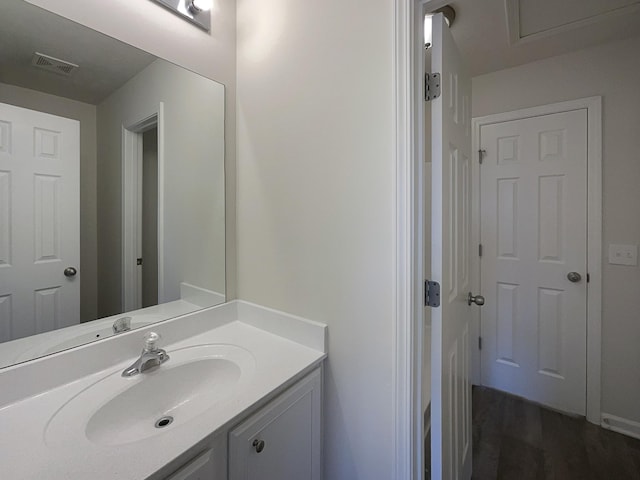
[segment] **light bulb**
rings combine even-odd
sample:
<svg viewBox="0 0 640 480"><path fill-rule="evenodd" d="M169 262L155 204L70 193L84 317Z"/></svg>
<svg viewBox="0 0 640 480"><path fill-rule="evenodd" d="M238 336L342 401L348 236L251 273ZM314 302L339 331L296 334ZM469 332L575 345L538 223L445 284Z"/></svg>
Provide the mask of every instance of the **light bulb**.
<svg viewBox="0 0 640 480"><path fill-rule="evenodd" d="M213 5L213 0L191 0L190 7L190 9L194 10L198 12L207 11L211 10L211 9Z"/></svg>

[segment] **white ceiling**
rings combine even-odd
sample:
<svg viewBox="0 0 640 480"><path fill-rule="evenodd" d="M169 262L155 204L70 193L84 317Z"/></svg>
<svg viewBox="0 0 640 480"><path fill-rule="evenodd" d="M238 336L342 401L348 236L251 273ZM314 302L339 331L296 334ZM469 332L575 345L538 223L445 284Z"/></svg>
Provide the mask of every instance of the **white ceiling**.
<svg viewBox="0 0 640 480"><path fill-rule="evenodd" d="M477 75L523 64L553 56L591 47L604 43L640 36L640 0L432 0L426 4L431 11L449 3L455 8L457 16L451 30L472 74Z"/></svg>
<svg viewBox="0 0 640 480"><path fill-rule="evenodd" d="M157 58L150 54L34 6L22 0L0 0L0 82L24 87L96 105ZM69 78L37 69L30 64L35 51L76 64L80 66Z"/></svg>
<svg viewBox="0 0 640 480"><path fill-rule="evenodd" d="M469 66L472 75L478 75L605 43L629 38L640 35L640 0L432 0L426 3L431 10L450 3L458 13L451 29L458 45ZM22 0L0 0L0 82L18 85L93 104L97 104L154 60L154 56L34 6ZM36 51L80 65L70 78L42 71L31 66L32 55Z"/></svg>
<svg viewBox="0 0 640 480"><path fill-rule="evenodd" d="M622 12L625 8L640 3L639 0L516 0L509 2L511 8L518 9L521 37L525 37L550 30L590 19L601 19L604 15Z"/></svg>

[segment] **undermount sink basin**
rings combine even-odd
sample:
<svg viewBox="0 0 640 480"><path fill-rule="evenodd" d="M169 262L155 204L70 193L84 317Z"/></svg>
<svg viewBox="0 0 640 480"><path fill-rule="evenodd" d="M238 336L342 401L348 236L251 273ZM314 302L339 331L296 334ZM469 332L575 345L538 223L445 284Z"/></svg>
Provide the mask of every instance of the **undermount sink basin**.
<svg viewBox="0 0 640 480"><path fill-rule="evenodd" d="M45 442L49 445L68 441L70 434L74 436L80 434L95 444L117 446L142 440L171 431L227 400L250 379L255 369L255 361L250 352L234 345L218 344L207 344L169 351L170 359L158 367L129 378L122 377L120 368L79 393L59 409L49 422L45 431Z"/></svg>

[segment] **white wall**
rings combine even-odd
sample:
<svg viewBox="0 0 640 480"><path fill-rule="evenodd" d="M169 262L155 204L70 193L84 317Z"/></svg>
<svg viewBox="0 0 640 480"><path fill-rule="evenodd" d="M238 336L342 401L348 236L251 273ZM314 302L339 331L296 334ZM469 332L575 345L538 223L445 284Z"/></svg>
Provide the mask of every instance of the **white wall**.
<svg viewBox="0 0 640 480"><path fill-rule="evenodd" d="M226 217L227 252L226 257L227 299L235 298L236 273L235 232L235 197L236 177L235 173L236 123L235 117L236 111L236 0L214 0L211 32L207 33L176 16L162 7L148 0L86 0L80 1L58 0L26 0L34 4L118 39L215 80L225 85L225 123Z"/></svg>
<svg viewBox="0 0 640 480"><path fill-rule="evenodd" d="M640 320L637 303L640 293L640 269L636 267L613 266L606 263L609 243L640 244L640 113L640 38L606 45L477 77L473 81L473 117L567 100L599 95L603 95L604 238L602 355L602 411L636 421L640 421Z"/></svg>
<svg viewBox="0 0 640 480"><path fill-rule="evenodd" d="M164 232L161 239L164 245L164 293L163 302L180 299L180 283L184 282L211 291L224 293L225 284L224 201L224 86L163 60L156 60L97 106L98 134L98 204L99 292L99 316L113 315L121 312L121 290L122 266L120 262L122 247L122 126L142 121L162 103L164 107L164 167L159 168L159 183L163 184Z"/></svg>
<svg viewBox="0 0 640 480"><path fill-rule="evenodd" d="M238 0L238 197L238 297L329 324L329 354L325 380L324 425L325 478L332 480L388 480L392 478L393 438L392 384L394 313L394 180L392 60L393 1L387 0L302 2L298 0Z"/></svg>
<svg viewBox="0 0 640 480"><path fill-rule="evenodd" d="M96 173L96 106L45 93L16 86L0 83L0 102L76 120L80 122L80 263L81 285L80 289L81 305L80 317L82 322L97 319L97 260Z"/></svg>

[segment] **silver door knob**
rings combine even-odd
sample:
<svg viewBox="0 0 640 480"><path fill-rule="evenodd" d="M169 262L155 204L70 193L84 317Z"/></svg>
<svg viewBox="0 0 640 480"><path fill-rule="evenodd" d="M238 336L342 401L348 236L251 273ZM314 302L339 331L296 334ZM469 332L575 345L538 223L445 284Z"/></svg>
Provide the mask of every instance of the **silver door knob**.
<svg viewBox="0 0 640 480"><path fill-rule="evenodd" d="M64 275L67 277L72 277L76 275L77 273L77 272L76 268L72 267L68 267L64 269Z"/></svg>
<svg viewBox="0 0 640 480"><path fill-rule="evenodd" d="M479 295L473 296L471 292L469 292L468 297L468 306L472 305L472 303L478 306L483 306L485 303L485 299L483 296Z"/></svg>
<svg viewBox="0 0 640 480"><path fill-rule="evenodd" d="M567 279L571 282L575 283L580 282L581 278L582 278L580 274L577 272L569 272L567 275Z"/></svg>

